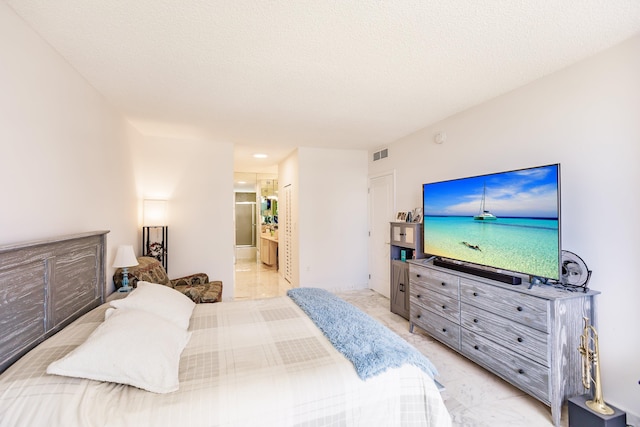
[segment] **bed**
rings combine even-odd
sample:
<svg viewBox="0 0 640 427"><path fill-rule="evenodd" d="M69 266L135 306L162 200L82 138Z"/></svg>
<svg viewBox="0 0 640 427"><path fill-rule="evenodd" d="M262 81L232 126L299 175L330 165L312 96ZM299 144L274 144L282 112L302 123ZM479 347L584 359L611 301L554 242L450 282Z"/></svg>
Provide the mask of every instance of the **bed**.
<svg viewBox="0 0 640 427"><path fill-rule="evenodd" d="M334 426L410 425L451 426L451 421L432 376L417 364L406 364L363 379L352 361L332 345L331 338L322 331L305 308L289 297L195 305L189 316L186 345L180 352L177 368L178 390L153 392L121 383L47 374L48 366L73 354L128 307L113 308L114 301L105 302L104 251L106 231L0 248L0 340L3 372L0 376L0 426ZM109 357L116 366L156 365L152 356L140 355L132 345L130 350ZM156 331L172 329L152 315ZM35 322L39 326L29 334L21 333ZM132 301L136 291L122 301ZM35 305L41 309L24 310Z"/></svg>

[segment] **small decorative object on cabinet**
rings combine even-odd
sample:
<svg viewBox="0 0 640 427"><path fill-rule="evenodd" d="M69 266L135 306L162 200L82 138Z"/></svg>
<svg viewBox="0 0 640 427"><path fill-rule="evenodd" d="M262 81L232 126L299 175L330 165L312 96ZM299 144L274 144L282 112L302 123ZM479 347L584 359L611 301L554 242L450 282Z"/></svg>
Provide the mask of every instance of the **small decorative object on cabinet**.
<svg viewBox="0 0 640 427"><path fill-rule="evenodd" d="M418 223L396 222L390 222L390 256L391 260L390 271L390 282L391 312L395 313L409 320L409 267L405 260L414 258L418 259L424 257L422 242L422 224Z"/></svg>
<svg viewBox="0 0 640 427"><path fill-rule="evenodd" d="M552 287L537 286L528 290L528 283L513 285L435 266L428 260L411 260L410 264L410 330L417 326L441 342L550 407L554 425L559 427L562 406L564 401L583 392L580 354L577 349L581 337L583 317L594 318L595 306L594 298L599 292L572 292Z"/></svg>
<svg viewBox="0 0 640 427"><path fill-rule="evenodd" d="M143 223L142 246L142 256L152 257L159 260L166 272L168 271L167 254L168 237L167 214L167 200L144 200Z"/></svg>
<svg viewBox="0 0 640 427"><path fill-rule="evenodd" d="M423 218L423 209L420 207L413 209L412 218L412 222L414 222L421 223Z"/></svg>

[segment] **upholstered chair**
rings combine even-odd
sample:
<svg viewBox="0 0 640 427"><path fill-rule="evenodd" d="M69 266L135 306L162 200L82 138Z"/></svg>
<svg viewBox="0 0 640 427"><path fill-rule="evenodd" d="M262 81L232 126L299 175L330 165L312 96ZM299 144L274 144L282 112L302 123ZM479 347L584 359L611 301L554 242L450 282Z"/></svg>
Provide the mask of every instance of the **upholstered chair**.
<svg viewBox="0 0 640 427"><path fill-rule="evenodd" d="M150 257L137 257L139 265L128 268L129 285L135 288L138 281L143 281L160 284L176 289L189 297L196 303L213 303L221 301L223 285L221 281L214 281L210 282L207 274L203 273L199 273L175 279L169 279L168 275L160 262L154 258ZM116 270L113 278L116 289L122 287L123 272L120 268Z"/></svg>

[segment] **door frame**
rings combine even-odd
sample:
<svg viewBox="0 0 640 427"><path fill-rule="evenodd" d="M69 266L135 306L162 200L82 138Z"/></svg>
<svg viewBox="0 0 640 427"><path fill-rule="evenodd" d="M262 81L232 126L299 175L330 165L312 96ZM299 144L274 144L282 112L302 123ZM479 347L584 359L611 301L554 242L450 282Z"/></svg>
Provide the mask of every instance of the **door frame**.
<svg viewBox="0 0 640 427"><path fill-rule="evenodd" d="M368 190L367 201L368 205L367 209L368 231L369 235L368 244L368 258L369 272L372 271L373 264L376 257L374 255L376 250L373 246L371 238L374 225L372 220L373 214L373 206L371 202L371 183L373 179L389 176L391 177L391 207L390 211L392 216L396 211L396 186L397 178L395 169L383 171L368 176L367 188ZM390 261L387 263L388 269L388 280L390 281L391 274ZM369 289L373 289L371 285L371 274L370 272L367 285ZM389 237L389 234L388 230L376 230L376 231L386 233L388 241ZM385 248L377 248L377 250L383 251ZM388 218L387 227L388 223L394 218ZM385 240L385 244L390 243Z"/></svg>

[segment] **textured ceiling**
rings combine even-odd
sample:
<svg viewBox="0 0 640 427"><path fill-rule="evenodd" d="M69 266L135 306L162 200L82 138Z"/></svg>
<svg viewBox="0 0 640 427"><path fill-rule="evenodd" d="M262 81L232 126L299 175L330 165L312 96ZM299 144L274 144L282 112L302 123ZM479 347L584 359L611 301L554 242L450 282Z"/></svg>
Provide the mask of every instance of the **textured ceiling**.
<svg viewBox="0 0 640 427"><path fill-rule="evenodd" d="M449 116L553 72L640 33L640 0L394 0L274 1L207 0L4 0L144 134L226 141L236 143L236 171L259 171L297 146L345 148L377 148ZM263 164L252 163L244 158L259 150L273 155Z"/></svg>

